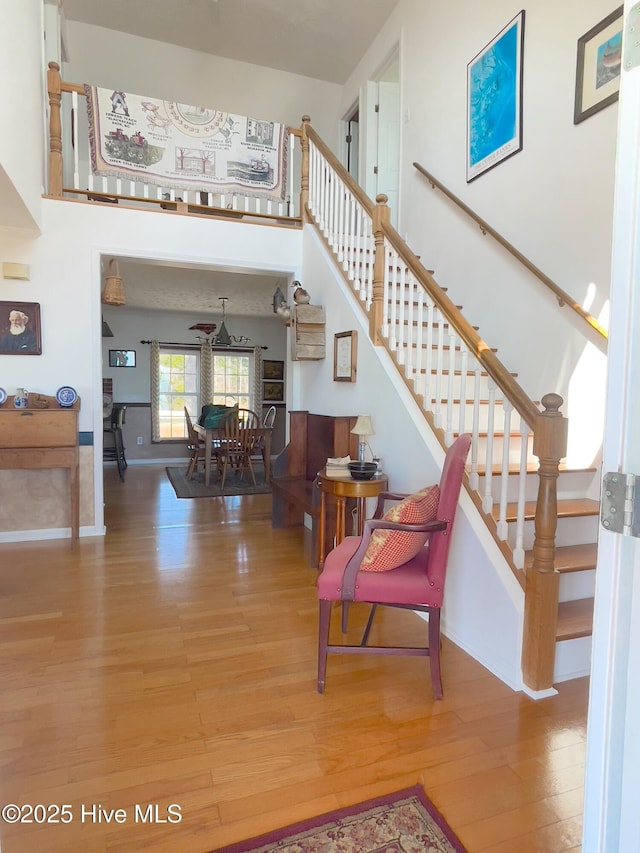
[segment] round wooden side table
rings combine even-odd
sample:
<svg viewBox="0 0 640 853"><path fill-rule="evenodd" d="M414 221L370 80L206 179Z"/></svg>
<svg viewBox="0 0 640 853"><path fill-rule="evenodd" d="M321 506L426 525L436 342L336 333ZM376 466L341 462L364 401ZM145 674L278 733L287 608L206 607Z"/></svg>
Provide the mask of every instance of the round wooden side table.
<svg viewBox="0 0 640 853"><path fill-rule="evenodd" d="M382 473L369 480L355 480L350 475L345 477L328 477L323 470L318 475L317 480L321 495L319 526L319 568L323 566L325 554L326 495L333 495L336 500L336 522L335 531L336 545L340 544L345 537L346 522L345 517L346 500L350 498L356 499L357 521L358 536L364 531L365 511L365 502L366 498L376 497L388 487L388 477Z"/></svg>

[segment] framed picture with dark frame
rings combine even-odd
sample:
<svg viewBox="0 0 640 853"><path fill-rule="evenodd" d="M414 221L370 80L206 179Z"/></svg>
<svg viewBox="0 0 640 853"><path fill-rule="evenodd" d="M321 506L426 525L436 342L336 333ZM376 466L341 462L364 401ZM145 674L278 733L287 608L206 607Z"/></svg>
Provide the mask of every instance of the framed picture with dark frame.
<svg viewBox="0 0 640 853"><path fill-rule="evenodd" d="M15 300L14 301L0 301L0 354L7 355L42 355L40 304Z"/></svg>
<svg viewBox="0 0 640 853"><path fill-rule="evenodd" d="M263 384L263 403L284 403L284 383L277 381L265 381Z"/></svg>
<svg viewBox="0 0 640 853"><path fill-rule="evenodd" d="M619 94L622 54L623 7L622 5L578 39L577 50L576 82L574 112L574 124L577 124L618 100Z"/></svg>
<svg viewBox="0 0 640 853"><path fill-rule="evenodd" d="M109 367L136 367L136 351L132 350L109 350Z"/></svg>
<svg viewBox="0 0 640 853"><path fill-rule="evenodd" d="M521 150L523 145L522 106L523 76L523 53L525 13L523 9L467 64L467 152L466 179L468 183Z"/></svg>
<svg viewBox="0 0 640 853"><path fill-rule="evenodd" d="M263 379L268 380L275 380L280 381L284 380L284 361L272 360L263 360L262 365L262 371Z"/></svg>
<svg viewBox="0 0 640 853"><path fill-rule="evenodd" d="M356 382L357 360L357 331L353 330L335 334L334 337L334 381Z"/></svg>

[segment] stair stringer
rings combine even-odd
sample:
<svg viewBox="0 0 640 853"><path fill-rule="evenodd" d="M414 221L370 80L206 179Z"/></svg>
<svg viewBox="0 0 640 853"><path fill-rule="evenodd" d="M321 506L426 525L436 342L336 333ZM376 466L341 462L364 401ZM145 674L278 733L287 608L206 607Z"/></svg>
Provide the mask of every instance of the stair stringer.
<svg viewBox="0 0 640 853"><path fill-rule="evenodd" d="M373 346L368 334L368 320L313 224L303 228L303 282L314 303L326 305L326 329L329 357L323 361L292 364L291 384L294 408L337 414L368 412L372 415L376 432L374 437L376 453L381 456L392 489L409 492L438 480L446 452L385 349ZM524 607L523 589L468 493L463 489L451 548L442 628L445 635L514 690L523 690L521 666ZM332 355L333 335L349 328L358 330L357 383L333 383L332 378Z"/></svg>

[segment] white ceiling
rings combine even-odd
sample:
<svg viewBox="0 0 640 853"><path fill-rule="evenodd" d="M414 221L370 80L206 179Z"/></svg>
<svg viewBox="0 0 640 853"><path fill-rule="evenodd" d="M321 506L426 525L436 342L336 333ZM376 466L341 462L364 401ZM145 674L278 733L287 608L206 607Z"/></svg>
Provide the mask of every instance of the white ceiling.
<svg viewBox="0 0 640 853"><path fill-rule="evenodd" d="M399 0L62 0L64 18L177 45L212 54L340 84L345 81L397 4ZM272 313L272 297L278 283L287 297L287 276L268 273L262 275L215 270L177 268L145 261L119 260L128 305L132 307L202 314L203 321L219 315L219 296L229 296L226 308L228 315L262 316Z"/></svg>
<svg viewBox="0 0 640 853"><path fill-rule="evenodd" d="M62 0L65 18L185 47L211 54L340 84L344 83L397 4L399 0Z"/></svg>

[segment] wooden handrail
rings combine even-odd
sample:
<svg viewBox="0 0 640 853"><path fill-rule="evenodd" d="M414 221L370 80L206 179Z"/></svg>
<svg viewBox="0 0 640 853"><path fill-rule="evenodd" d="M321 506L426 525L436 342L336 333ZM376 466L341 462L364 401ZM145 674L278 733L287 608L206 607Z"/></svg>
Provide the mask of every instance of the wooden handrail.
<svg viewBox="0 0 640 853"><path fill-rule="evenodd" d="M544 273L461 200L418 163L414 161L413 166L428 180L432 187L437 188L477 223L482 231L489 234L548 288L553 292L561 308L566 304L587 323L606 342L608 338L608 332L598 321L595 317L583 309L581 305Z"/></svg>

